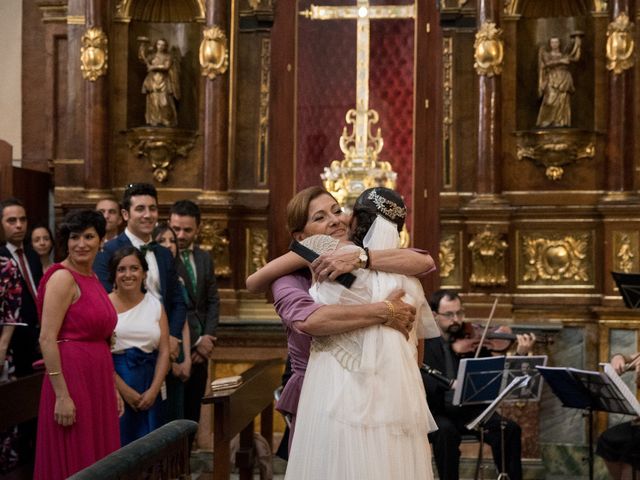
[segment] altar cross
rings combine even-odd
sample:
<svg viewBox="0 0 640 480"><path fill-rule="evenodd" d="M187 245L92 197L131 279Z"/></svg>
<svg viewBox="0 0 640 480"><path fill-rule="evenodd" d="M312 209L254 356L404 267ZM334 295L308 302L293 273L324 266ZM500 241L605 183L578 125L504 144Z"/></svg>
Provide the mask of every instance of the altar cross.
<svg viewBox="0 0 640 480"><path fill-rule="evenodd" d="M356 101L355 120L349 120L350 112L347 113L347 123L354 123L355 145L355 151L351 152L352 159L357 163L371 157L368 153L369 139L369 128L370 118L377 121L377 112L369 109L369 73L370 51L370 19L403 19L415 17L415 4L407 5L388 5L374 6L370 5L369 0L357 0L357 4L353 6L319 6L311 5L309 9L301 12L302 16L315 20L357 19L357 48L356 71ZM372 140L379 144L376 155L382 147L382 138L378 136ZM346 152L341 138L341 148Z"/></svg>

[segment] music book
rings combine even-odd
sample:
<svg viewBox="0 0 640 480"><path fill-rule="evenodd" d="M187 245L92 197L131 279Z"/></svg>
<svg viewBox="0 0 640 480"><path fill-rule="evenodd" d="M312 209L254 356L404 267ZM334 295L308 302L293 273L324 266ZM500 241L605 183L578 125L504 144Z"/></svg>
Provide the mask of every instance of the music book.
<svg viewBox="0 0 640 480"><path fill-rule="evenodd" d="M541 374L545 379L553 392L560 400L565 407L631 415L640 416L640 404L624 382L619 377L610 364L604 364L604 372L591 371L560 367L537 367Z"/></svg>
<svg viewBox="0 0 640 480"><path fill-rule="evenodd" d="M504 401L539 401L541 397L543 382L542 377L536 367L541 366L546 366L548 357L544 355L532 356L510 356L505 358L505 373L502 383L502 389L506 388L514 378L521 376L530 376L531 380L527 384L513 390Z"/></svg>
<svg viewBox="0 0 640 480"><path fill-rule="evenodd" d="M461 405L491 403L498 395L500 391L505 363L505 356L494 356L496 357L474 358L461 359L456 380L456 386L452 403L455 405Z"/></svg>

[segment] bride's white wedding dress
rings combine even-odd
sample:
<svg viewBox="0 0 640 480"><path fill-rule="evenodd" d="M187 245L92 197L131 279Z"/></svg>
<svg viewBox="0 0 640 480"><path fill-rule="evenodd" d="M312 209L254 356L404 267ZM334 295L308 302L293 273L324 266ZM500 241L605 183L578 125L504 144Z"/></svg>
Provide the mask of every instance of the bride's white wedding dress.
<svg viewBox="0 0 640 480"><path fill-rule="evenodd" d="M383 326L374 326L343 334L314 338L300 399L294 436L285 478L289 480L432 480L431 452L427 434L437 428L427 406L425 392L416 361L418 336L430 337L439 335L419 281L405 276L359 269L356 273L357 279L349 290L334 282L313 283L310 293L319 304L366 304L384 300L394 289L401 288L408 294L404 300L418 309L417 327L413 328L408 341L399 331ZM337 241L323 235L309 238L303 243L319 253L335 250ZM396 244L380 246L380 239L368 242L371 249L393 248ZM397 236L395 225L380 217L375 222L383 221L391 224L381 229ZM340 248L350 249L358 247L348 245Z"/></svg>

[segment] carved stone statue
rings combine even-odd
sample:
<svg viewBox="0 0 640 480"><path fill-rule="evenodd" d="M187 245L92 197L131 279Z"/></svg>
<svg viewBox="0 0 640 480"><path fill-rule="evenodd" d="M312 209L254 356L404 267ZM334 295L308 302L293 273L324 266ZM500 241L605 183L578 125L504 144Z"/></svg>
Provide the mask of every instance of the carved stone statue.
<svg viewBox="0 0 640 480"><path fill-rule="evenodd" d="M142 93L146 95L146 109L145 116L146 124L153 126L162 126L173 127L177 126L176 100L180 100L179 69L179 59L174 57L169 50L167 41L163 39L158 39L155 44L155 48L149 46L149 39L145 37L139 37L140 44L139 51L139 58L146 64L148 72L142 86Z"/></svg>
<svg viewBox="0 0 640 480"><path fill-rule="evenodd" d="M580 59L581 49L581 33L577 32L571 35L574 39L572 50L568 53L561 51L561 45L559 37L550 37L549 42L549 48L540 47L538 54L538 92L542 99L542 103L540 107L536 124L539 127L571 127L571 109L570 98L574 90L573 78L569 70L570 62L576 62Z"/></svg>

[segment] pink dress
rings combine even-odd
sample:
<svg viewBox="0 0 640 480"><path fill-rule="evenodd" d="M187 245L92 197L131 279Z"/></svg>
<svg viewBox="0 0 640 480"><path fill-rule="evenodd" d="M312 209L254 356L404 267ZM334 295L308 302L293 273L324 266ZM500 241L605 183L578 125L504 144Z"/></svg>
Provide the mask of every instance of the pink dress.
<svg viewBox="0 0 640 480"><path fill-rule="evenodd" d="M76 406L76 422L71 426L65 428L54 421L55 395L48 376L44 377L39 410L34 479L52 480L63 479L94 463L120 447L119 426L114 379L114 368L110 351L110 338L117 322L117 314L100 282L95 275L87 276L69 270L81 292L80 298L68 308L57 338L62 370L71 397ZM47 283L53 273L65 267L55 263L44 275L38 290L38 307L41 314Z"/></svg>

